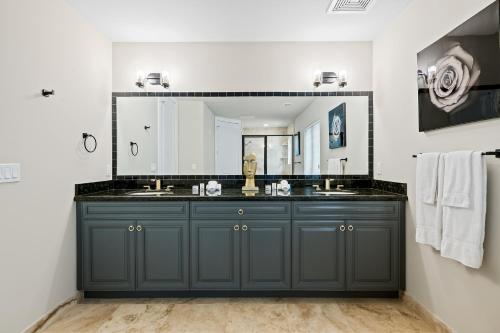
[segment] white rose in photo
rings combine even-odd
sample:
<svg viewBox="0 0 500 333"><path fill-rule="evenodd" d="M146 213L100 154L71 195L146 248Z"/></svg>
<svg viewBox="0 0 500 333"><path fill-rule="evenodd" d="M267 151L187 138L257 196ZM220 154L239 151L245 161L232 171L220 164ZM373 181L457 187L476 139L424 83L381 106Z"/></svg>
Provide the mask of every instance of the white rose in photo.
<svg viewBox="0 0 500 333"><path fill-rule="evenodd" d="M442 58L438 60L435 66L435 72L429 73L428 86L431 100L434 105L446 112L450 112L462 105L468 100L470 88L477 83L481 72L479 64L475 60L468 52L464 50L460 44L457 44L448 51Z"/></svg>

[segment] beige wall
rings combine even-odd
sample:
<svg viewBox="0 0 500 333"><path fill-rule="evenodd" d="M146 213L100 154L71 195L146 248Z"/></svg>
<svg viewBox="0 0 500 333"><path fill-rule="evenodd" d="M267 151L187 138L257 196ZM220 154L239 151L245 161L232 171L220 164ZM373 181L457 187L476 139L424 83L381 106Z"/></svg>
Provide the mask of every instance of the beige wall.
<svg viewBox="0 0 500 333"><path fill-rule="evenodd" d="M179 159L179 175L203 175L212 174L214 169L214 132L215 121L213 113L204 102L198 101L178 101L178 117Z"/></svg>
<svg viewBox="0 0 500 333"><path fill-rule="evenodd" d="M409 201L407 208L407 288L408 293L458 332L491 333L500 331L499 307L500 303L500 222L500 160L487 157L488 171L488 204L484 263L479 270L467 268L457 262L443 258L428 246L416 245L415 240L415 160L410 156L415 153L429 151L446 151L464 149L491 150L500 146L500 120L491 120L424 133L418 133L418 116L416 70L416 54L491 3L491 0L414 0L402 14L374 41L374 122L375 164L382 163L382 173L375 178L408 183Z"/></svg>
<svg viewBox="0 0 500 333"><path fill-rule="evenodd" d="M20 162L22 167L22 181L18 183L0 184L0 264L0 332L20 332L65 300L76 293L76 240L74 190L75 183L109 179L106 165L111 163L111 43L89 26L62 0L45 1L33 0L1 1L0 10L0 72L2 76L0 83L0 163ZM99 145L94 155L84 152L82 146L82 132L90 132L96 136ZM55 89L56 95L48 99L39 95L42 88Z"/></svg>
<svg viewBox="0 0 500 333"><path fill-rule="evenodd" d="M312 90L313 73L318 68L325 71L345 69L348 74L349 86L343 90L372 90L372 42L339 42L311 43L269 42L262 43L113 43L113 91L135 91L139 89L133 84L138 70L146 72L167 70L170 74L173 91L271 91ZM331 90L336 89L334 85L321 86L319 90ZM147 86L149 90L163 91L163 88L156 86Z"/></svg>
<svg viewBox="0 0 500 333"><path fill-rule="evenodd" d="M296 132L301 132L300 145L301 143L301 154L294 158L298 161L302 162L304 157L304 133L305 129L315 122L320 121L320 139L321 143L320 154L321 159L320 164L320 168L321 174L328 174L328 164L327 160L331 158L348 158L348 162L345 165L345 174L358 175L367 175L369 166L368 159L368 146L369 110L368 97L364 96L346 97L323 97L315 99L294 121L294 127ZM329 111L343 103L346 103L346 120L347 146L342 148L332 149L329 148ZM295 174L303 174L304 164L296 164Z"/></svg>

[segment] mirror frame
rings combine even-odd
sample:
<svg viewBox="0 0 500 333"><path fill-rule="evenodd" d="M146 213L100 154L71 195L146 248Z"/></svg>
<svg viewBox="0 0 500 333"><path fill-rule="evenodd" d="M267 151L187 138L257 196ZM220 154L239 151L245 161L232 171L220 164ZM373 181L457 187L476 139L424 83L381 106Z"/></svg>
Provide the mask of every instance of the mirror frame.
<svg viewBox="0 0 500 333"><path fill-rule="evenodd" d="M244 175L117 175L117 97L325 97L348 96L368 96L368 174L358 175L335 175L335 179L373 179L373 91L324 91L320 92L316 91L298 91L294 92L112 92L112 180L145 180L153 178L160 179L190 180L197 179L224 179L237 180L244 179ZM324 179L330 176L323 174L319 175L258 175L255 179L264 180L290 179L299 180L303 179L307 180Z"/></svg>

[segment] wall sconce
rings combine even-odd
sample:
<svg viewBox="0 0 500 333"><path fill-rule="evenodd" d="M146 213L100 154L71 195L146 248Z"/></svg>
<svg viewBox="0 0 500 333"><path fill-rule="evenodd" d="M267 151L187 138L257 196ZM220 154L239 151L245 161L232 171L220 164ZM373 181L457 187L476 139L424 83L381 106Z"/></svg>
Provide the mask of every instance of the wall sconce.
<svg viewBox="0 0 500 333"><path fill-rule="evenodd" d="M313 84L316 88L323 84L330 84L337 83L340 89L347 85L347 75L346 71L343 70L338 73L334 72L323 72L319 70L317 70L314 74L313 80Z"/></svg>
<svg viewBox="0 0 500 333"><path fill-rule="evenodd" d="M167 72L157 73L149 73L147 76L144 72L140 71L137 74L135 85L140 88L144 88L146 82L150 84L151 85L160 85L164 88L167 89L171 86L170 85Z"/></svg>

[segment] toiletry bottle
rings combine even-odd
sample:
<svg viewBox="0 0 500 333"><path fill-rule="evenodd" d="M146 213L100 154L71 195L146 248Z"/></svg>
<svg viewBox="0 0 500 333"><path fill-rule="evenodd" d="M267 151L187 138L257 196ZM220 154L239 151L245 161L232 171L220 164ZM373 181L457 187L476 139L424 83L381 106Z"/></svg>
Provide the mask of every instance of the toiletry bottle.
<svg viewBox="0 0 500 333"><path fill-rule="evenodd" d="M199 188L200 196L204 196L205 194L205 185L204 183L200 183Z"/></svg>

